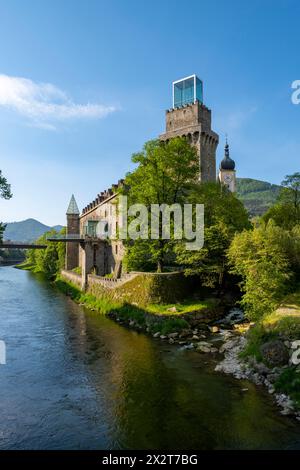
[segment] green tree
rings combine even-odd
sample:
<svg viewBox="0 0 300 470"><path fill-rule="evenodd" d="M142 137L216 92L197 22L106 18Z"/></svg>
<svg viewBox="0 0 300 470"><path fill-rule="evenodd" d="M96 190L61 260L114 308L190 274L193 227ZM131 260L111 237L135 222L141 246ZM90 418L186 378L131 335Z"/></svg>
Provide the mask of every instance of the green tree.
<svg viewBox="0 0 300 470"><path fill-rule="evenodd" d="M299 172L292 175L287 175L281 184L282 187L277 202L266 213L263 217L263 221L267 222L272 219L276 224L284 228L289 229L293 228L295 225L300 224L300 174Z"/></svg>
<svg viewBox="0 0 300 470"><path fill-rule="evenodd" d="M279 198L282 202L288 202L293 204L295 208L299 211L300 207L300 173L297 172L291 175L287 175L281 184L283 188L280 193Z"/></svg>
<svg viewBox="0 0 300 470"><path fill-rule="evenodd" d="M199 173L199 164L196 149L189 144L185 138L176 137L168 142L162 142L157 139L146 143L142 151L133 155L132 161L139 166L125 177L125 193L128 197L128 204L132 205L138 203L146 205L150 214L150 204L162 205L182 204L187 200L188 193L192 185L196 183ZM159 237L155 240L129 241L127 243L127 259L129 268L148 265L156 265L157 271L162 271L167 260L172 255L174 240L167 240L162 238L162 222L160 216L159 225Z"/></svg>
<svg viewBox="0 0 300 470"><path fill-rule="evenodd" d="M300 244L300 231L297 227L291 231L286 230L276 225L272 220L266 224L262 224L250 231L245 231L235 235L228 252L228 256L229 262L232 267L232 272L241 276L241 288L243 293L242 304L249 319L259 319L265 314L272 312L286 293L292 291L299 272L300 260L299 250Z"/></svg>
<svg viewBox="0 0 300 470"><path fill-rule="evenodd" d="M0 198L2 198L7 200L11 198L12 197L11 188L10 184L8 184L7 179L2 175L2 171L0 169ZM5 223L4 225L1 221L0 224L0 245L1 243L3 238L3 234L5 229Z"/></svg>
<svg viewBox="0 0 300 470"><path fill-rule="evenodd" d="M251 227L247 212L241 202L237 199L236 195L232 193L225 187L217 183L203 183L194 187L190 194L188 199L191 204L204 204L204 245L201 250L193 251L186 250L183 242L176 247L177 258L177 262L185 267L185 275L199 275L202 285L221 289L224 284L225 276L228 272L228 268L227 251L233 238L235 233Z"/></svg>
<svg viewBox="0 0 300 470"><path fill-rule="evenodd" d="M26 262L32 266L35 272L42 272L46 274L49 278L55 277L58 272L64 267L65 253L65 243L59 242L48 242L47 237L57 234L56 230L52 230L42 235L42 236L37 239L35 243L37 244L48 245L45 249L36 250L32 249L27 252ZM66 230L65 228L59 233L64 234Z"/></svg>

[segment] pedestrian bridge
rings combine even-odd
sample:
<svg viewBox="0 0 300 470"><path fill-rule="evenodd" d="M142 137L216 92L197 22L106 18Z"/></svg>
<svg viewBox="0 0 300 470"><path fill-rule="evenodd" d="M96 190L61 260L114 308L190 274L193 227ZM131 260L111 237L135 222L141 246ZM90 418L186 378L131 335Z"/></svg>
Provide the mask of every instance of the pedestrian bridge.
<svg viewBox="0 0 300 470"><path fill-rule="evenodd" d="M24 243L12 242L5 242L0 244L0 249L43 249L47 248L47 245L37 244Z"/></svg>

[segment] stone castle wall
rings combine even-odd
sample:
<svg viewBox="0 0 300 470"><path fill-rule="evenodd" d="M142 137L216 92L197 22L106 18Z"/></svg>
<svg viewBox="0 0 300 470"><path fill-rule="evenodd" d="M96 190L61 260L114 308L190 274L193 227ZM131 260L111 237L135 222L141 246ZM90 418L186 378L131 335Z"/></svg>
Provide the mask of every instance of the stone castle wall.
<svg viewBox="0 0 300 470"><path fill-rule="evenodd" d="M199 176L200 181L216 181L216 150L219 140L218 136L211 128L211 111L201 103L197 102L180 108L171 109L166 111L166 132L160 136L160 140L168 140L177 136L186 137L189 143L196 147L199 160L200 173Z"/></svg>

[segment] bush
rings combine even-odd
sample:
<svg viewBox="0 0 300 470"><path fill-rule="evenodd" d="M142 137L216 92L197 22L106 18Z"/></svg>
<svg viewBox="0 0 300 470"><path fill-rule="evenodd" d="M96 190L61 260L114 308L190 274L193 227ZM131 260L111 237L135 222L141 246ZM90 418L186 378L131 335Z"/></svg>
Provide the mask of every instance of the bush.
<svg viewBox="0 0 300 470"><path fill-rule="evenodd" d="M300 239L300 234L296 232L291 232L276 226L272 221L265 225L259 226L250 231L245 231L235 236L228 251L228 255L229 261L232 267L231 272L242 277L241 287L243 292L242 305L248 318L255 320L259 319L275 310L285 295L293 290L297 276L297 270L299 267L299 255L297 255Z"/></svg>
<svg viewBox="0 0 300 470"><path fill-rule="evenodd" d="M290 396L293 401L298 408L300 408L300 371L293 367L289 367L283 371L275 383L275 390L278 392L282 392Z"/></svg>
<svg viewBox="0 0 300 470"><path fill-rule="evenodd" d="M258 362L262 362L263 358L261 352L261 345L273 339L277 338L277 334L271 331L267 331L262 325L257 325L248 331L247 338L247 344L244 350L241 352L240 357L245 358L254 357Z"/></svg>

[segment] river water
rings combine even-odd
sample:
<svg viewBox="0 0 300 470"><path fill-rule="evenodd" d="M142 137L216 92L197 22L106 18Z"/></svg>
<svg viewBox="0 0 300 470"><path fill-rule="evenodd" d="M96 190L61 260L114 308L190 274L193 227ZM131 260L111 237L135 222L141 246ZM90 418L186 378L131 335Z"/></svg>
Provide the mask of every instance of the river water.
<svg viewBox="0 0 300 470"><path fill-rule="evenodd" d="M10 267L0 267L0 339L6 342L6 365L0 365L0 449L285 449L300 448L300 422L280 416L269 395L263 390L245 381L238 381L214 372L212 359L193 351L179 351L178 347L169 346L146 336L126 329L107 318L77 305L58 291L42 277Z"/></svg>

